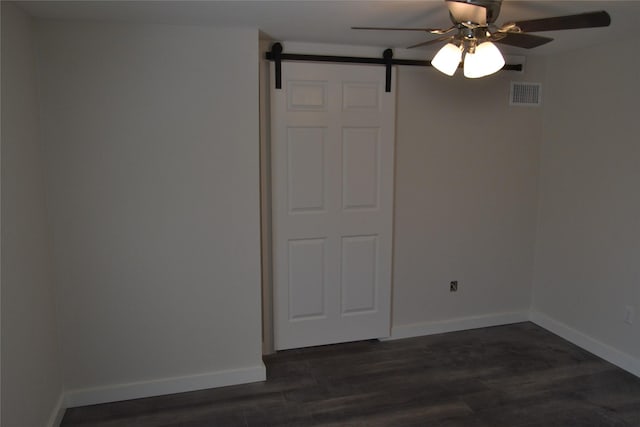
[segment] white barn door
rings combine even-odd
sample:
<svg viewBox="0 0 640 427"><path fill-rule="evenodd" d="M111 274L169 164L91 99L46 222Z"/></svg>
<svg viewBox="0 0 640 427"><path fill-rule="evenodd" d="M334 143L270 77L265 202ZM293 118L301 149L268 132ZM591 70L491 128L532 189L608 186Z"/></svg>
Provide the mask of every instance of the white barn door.
<svg viewBox="0 0 640 427"><path fill-rule="evenodd" d="M272 181L274 284L274 336L276 350L390 336L390 326L395 112L395 84L389 94L385 92L385 68L381 66L348 65L286 62L282 66L282 90L275 89L273 66L271 71Z"/></svg>

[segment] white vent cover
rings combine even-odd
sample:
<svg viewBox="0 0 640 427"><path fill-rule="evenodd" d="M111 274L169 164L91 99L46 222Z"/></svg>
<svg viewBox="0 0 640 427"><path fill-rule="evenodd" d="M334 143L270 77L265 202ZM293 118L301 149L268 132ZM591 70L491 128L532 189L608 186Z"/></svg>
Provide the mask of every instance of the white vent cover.
<svg viewBox="0 0 640 427"><path fill-rule="evenodd" d="M510 101L510 105L517 106L537 106L541 105L541 83L511 82Z"/></svg>

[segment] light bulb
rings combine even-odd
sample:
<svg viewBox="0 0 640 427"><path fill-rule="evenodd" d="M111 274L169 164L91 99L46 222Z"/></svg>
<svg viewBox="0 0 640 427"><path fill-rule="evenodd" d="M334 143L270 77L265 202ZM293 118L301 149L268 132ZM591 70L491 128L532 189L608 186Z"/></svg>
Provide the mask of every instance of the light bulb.
<svg viewBox="0 0 640 427"><path fill-rule="evenodd" d="M499 49L491 42L484 42L477 46L474 53L466 53L464 61L464 75L468 78L477 78L486 76L495 73L504 67L505 61Z"/></svg>
<svg viewBox="0 0 640 427"><path fill-rule="evenodd" d="M462 54L462 50L457 46L451 43L447 43L444 47L440 49L431 62L431 65L441 72L449 76L453 75L457 69L461 60Z"/></svg>

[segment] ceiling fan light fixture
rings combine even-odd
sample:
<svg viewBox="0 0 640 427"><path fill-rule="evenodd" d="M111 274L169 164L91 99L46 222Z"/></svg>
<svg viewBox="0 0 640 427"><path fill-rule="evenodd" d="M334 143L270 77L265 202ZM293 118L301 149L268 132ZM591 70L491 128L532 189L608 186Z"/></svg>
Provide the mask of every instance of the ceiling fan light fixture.
<svg viewBox="0 0 640 427"><path fill-rule="evenodd" d="M475 48L475 53L467 52L464 59L464 76L468 78L480 78L494 73L502 69L505 64L504 58L499 49L491 42L487 41L480 44Z"/></svg>
<svg viewBox="0 0 640 427"><path fill-rule="evenodd" d="M454 44L453 43L449 43L440 49L431 62L432 66L441 72L449 76L453 76L457 69L462 58L462 49Z"/></svg>

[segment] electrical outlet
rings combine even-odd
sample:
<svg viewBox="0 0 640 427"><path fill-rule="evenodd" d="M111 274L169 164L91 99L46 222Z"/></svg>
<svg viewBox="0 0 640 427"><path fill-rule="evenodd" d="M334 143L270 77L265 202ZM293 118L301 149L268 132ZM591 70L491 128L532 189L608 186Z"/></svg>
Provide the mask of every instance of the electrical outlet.
<svg viewBox="0 0 640 427"><path fill-rule="evenodd" d="M625 309L625 315L624 319L625 323L629 324L629 325L633 324L635 316L635 311L633 306L626 306Z"/></svg>
<svg viewBox="0 0 640 427"><path fill-rule="evenodd" d="M450 284L450 292L457 292L458 288L458 281L451 281Z"/></svg>

